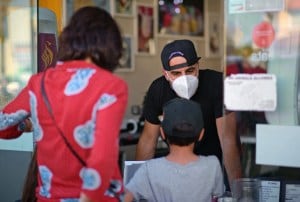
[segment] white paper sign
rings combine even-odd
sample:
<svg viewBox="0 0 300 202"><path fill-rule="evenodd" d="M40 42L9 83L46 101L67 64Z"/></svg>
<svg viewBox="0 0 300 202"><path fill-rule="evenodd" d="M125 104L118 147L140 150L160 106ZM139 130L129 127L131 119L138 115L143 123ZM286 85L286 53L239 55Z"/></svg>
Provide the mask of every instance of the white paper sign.
<svg viewBox="0 0 300 202"><path fill-rule="evenodd" d="M262 190L261 194L262 194L261 198L262 202L279 202L280 196L280 181L270 181L264 180L261 182Z"/></svg>
<svg viewBox="0 0 300 202"><path fill-rule="evenodd" d="M285 201L294 202L299 202L300 200L300 185L298 184L290 184L286 185Z"/></svg>
<svg viewBox="0 0 300 202"><path fill-rule="evenodd" d="M276 79L275 75L271 74L235 74L226 78L224 82L224 102L226 109L230 110L249 111L275 111L277 103L276 86Z"/></svg>
<svg viewBox="0 0 300 202"><path fill-rule="evenodd" d="M230 14L235 13L257 12L266 11L280 11L284 10L284 0L229 0L229 12Z"/></svg>

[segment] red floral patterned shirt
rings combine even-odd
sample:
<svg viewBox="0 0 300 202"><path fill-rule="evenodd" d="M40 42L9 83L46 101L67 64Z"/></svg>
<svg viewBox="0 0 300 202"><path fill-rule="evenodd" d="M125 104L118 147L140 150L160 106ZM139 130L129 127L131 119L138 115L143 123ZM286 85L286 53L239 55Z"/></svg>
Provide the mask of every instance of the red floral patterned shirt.
<svg viewBox="0 0 300 202"><path fill-rule="evenodd" d="M113 196L121 193L123 189L122 180L118 163L119 139L118 139L120 127L127 104L128 92L126 83L115 75L92 64L81 61L70 61L68 62L58 63L56 67L48 69L45 73L45 87L56 122L75 151L86 163L85 168L72 153L59 133L52 120L41 95L41 83L42 73L33 75L26 86L15 99L2 109L0 113L0 138L11 139L22 135L21 125L26 118L31 117L33 128L33 135L37 145L37 156L39 172L38 177L38 186L36 190L38 202L77 201L83 191L93 202L108 201L118 201Z"/></svg>

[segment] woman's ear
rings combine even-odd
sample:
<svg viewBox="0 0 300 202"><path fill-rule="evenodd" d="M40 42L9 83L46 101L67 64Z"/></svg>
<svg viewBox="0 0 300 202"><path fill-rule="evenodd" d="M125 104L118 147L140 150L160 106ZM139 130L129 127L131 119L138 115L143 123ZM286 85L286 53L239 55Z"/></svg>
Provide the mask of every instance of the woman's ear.
<svg viewBox="0 0 300 202"><path fill-rule="evenodd" d="M202 141L201 140L203 137L205 129L203 128L200 133L198 140L198 141Z"/></svg>
<svg viewBox="0 0 300 202"><path fill-rule="evenodd" d="M166 139L165 134L161 126L160 128L160 133L163 140L165 140Z"/></svg>

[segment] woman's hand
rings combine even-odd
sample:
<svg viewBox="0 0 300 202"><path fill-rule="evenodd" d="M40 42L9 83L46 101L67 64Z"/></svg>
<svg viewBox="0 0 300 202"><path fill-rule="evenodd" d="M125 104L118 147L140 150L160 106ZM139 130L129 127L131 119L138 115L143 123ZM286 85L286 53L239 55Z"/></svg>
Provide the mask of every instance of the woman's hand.
<svg viewBox="0 0 300 202"><path fill-rule="evenodd" d="M30 118L26 118L25 120L18 125L19 130L23 132L32 132L33 128L32 127L32 122Z"/></svg>
<svg viewBox="0 0 300 202"><path fill-rule="evenodd" d="M25 119L24 123L25 121L25 125L24 132L32 132L33 130L32 126L32 122L30 118L26 118L28 119Z"/></svg>

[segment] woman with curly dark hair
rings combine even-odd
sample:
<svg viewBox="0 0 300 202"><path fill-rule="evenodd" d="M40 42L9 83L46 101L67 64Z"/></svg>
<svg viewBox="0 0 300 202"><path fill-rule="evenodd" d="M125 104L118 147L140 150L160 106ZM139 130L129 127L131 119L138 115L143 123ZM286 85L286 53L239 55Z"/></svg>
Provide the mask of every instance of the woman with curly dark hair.
<svg viewBox="0 0 300 202"><path fill-rule="evenodd" d="M32 76L28 83L18 96L0 111L0 138L11 139L20 136L24 131L28 131L28 117L30 117L36 146L37 184L35 190L35 194L37 202L57 202L78 201L83 202L118 201L123 191L122 179L118 163L118 153L119 149L118 138L120 126L125 112L128 96L128 91L126 83L111 72L117 67L122 51L122 39L120 31L116 23L109 13L98 7L85 7L78 10L72 17L69 24L63 30L59 38L58 62L54 68L49 68L45 71Z"/></svg>
<svg viewBox="0 0 300 202"><path fill-rule="evenodd" d="M74 14L70 21L61 34L59 38L59 44L58 59L59 61L78 60L82 60L88 58L90 58L92 62L101 67L110 71L114 70L118 64L119 59L122 53L122 40L120 31L114 19L106 12L99 12L99 8L93 7L87 7L79 10Z"/></svg>

